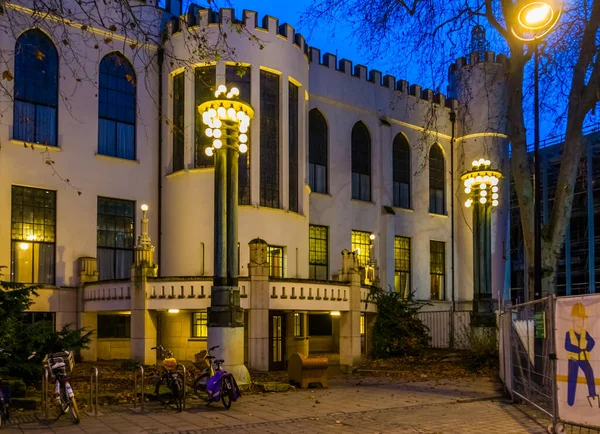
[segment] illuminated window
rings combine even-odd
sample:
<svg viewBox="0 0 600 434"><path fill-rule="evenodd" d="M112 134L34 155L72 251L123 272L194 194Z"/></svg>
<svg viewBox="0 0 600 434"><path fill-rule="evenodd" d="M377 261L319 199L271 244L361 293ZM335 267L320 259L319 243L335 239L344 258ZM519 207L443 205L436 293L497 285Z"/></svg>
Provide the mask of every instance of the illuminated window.
<svg viewBox="0 0 600 434"><path fill-rule="evenodd" d="M436 214L445 214L445 162L443 153L441 148L438 144L434 144L431 148L429 155L429 189L430 201L429 212Z"/></svg>
<svg viewBox="0 0 600 434"><path fill-rule="evenodd" d="M359 264L362 268L369 264L370 260L371 246L371 241L370 239L371 233L367 232L352 230L352 236L351 245L352 251L358 254Z"/></svg>
<svg viewBox="0 0 600 434"><path fill-rule="evenodd" d="M135 202L125 200L99 197L97 208L97 265L99 276L99 280L126 279L130 277L131 267L133 263Z"/></svg>
<svg viewBox="0 0 600 434"><path fill-rule="evenodd" d="M328 192L327 174L328 160L328 127L325 119L319 110L313 108L309 113L309 184L313 192L324 193Z"/></svg>
<svg viewBox="0 0 600 434"><path fill-rule="evenodd" d="M205 102L215 98L214 93L216 89L216 66L205 66L195 68L195 93L194 108ZM205 135L206 126L203 123L201 114L195 108L195 146L194 150L195 160L195 167L199 168L204 167L212 167L214 164L214 156L206 156L205 149L212 145L212 139Z"/></svg>
<svg viewBox="0 0 600 434"><path fill-rule="evenodd" d="M410 150L408 142L403 134L397 134L393 142L393 207L410 208L410 181L411 177L410 168Z"/></svg>
<svg viewBox="0 0 600 434"><path fill-rule="evenodd" d="M279 122L280 90L280 77L276 74L261 70L260 73L260 205L265 207L280 208L280 193L279 189L280 185L280 167L279 163L280 153L280 126Z"/></svg>
<svg viewBox="0 0 600 434"><path fill-rule="evenodd" d="M445 280L445 243L443 242L431 240L430 243L430 266L431 286L430 290L431 296L431 300L444 300Z"/></svg>
<svg viewBox="0 0 600 434"><path fill-rule="evenodd" d="M407 237L396 236L394 240L394 250L395 268L394 291L400 293L403 298L408 298L410 295L410 276L411 262L410 258L411 254L411 240Z"/></svg>
<svg viewBox="0 0 600 434"><path fill-rule="evenodd" d="M272 246L268 245L268 260L270 273L269 274L270 277L279 278L285 277L284 256L284 247L280 246Z"/></svg>
<svg viewBox="0 0 600 434"><path fill-rule="evenodd" d="M122 54L114 52L105 56L100 63L99 86L99 98L98 153L104 155L127 159L135 160L135 148L136 90L135 72L132 65Z"/></svg>
<svg viewBox="0 0 600 434"><path fill-rule="evenodd" d="M352 182L352 199L367 201L371 201L371 140L369 132L365 124L361 122L357 122L352 129L351 138Z"/></svg>
<svg viewBox="0 0 600 434"><path fill-rule="evenodd" d="M192 331L191 336L194 338L206 339L208 334L208 329L207 314L206 310L201 312L192 312Z"/></svg>
<svg viewBox="0 0 600 434"><path fill-rule="evenodd" d="M365 314L363 313L361 313L360 318L360 335L363 336L364 336L365 332Z"/></svg>
<svg viewBox="0 0 600 434"><path fill-rule="evenodd" d="M173 172L184 169L184 123L185 101L185 72L181 72L173 77L173 125L172 129L173 143Z"/></svg>
<svg viewBox="0 0 600 434"><path fill-rule="evenodd" d="M47 284L55 284L55 253L56 231L56 192L51 190L33 188L18 186L12 186L11 245L11 278L12 282Z"/></svg>
<svg viewBox="0 0 600 434"><path fill-rule="evenodd" d="M309 278L317 280L328 280L328 226L309 225Z"/></svg>
<svg viewBox="0 0 600 434"><path fill-rule="evenodd" d="M13 138L27 142L44 144L48 146L57 146L57 118L58 96L58 56L56 48L52 42L41 30L33 29L23 33L17 40L15 47L14 102L13 123Z"/></svg>
<svg viewBox="0 0 600 434"><path fill-rule="evenodd" d="M299 313L294 313L294 337L302 337L303 335L303 329L302 325L303 319L303 314Z"/></svg>

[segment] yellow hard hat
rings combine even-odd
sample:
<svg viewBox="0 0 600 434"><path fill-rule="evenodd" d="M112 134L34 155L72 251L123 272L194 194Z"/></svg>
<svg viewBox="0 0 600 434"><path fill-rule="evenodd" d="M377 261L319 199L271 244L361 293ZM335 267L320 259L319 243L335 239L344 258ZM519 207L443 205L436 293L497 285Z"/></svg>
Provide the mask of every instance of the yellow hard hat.
<svg viewBox="0 0 600 434"><path fill-rule="evenodd" d="M571 314L572 317L587 318L589 317L586 314L584 306L580 303L577 303L573 305L573 306Z"/></svg>

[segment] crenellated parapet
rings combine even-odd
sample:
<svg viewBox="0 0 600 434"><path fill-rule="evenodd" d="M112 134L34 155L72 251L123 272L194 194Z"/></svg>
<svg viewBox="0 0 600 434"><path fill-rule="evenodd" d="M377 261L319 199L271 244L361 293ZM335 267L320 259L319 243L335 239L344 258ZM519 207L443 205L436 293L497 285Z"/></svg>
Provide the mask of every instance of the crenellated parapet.
<svg viewBox="0 0 600 434"><path fill-rule="evenodd" d="M497 54L492 51L486 51L482 60L479 53L475 52L471 53L468 57L464 56L457 59L455 63L451 64L449 68L449 74L455 73L464 68L469 68L475 65L484 63L489 64L495 64L507 67L509 62L509 58L503 54Z"/></svg>

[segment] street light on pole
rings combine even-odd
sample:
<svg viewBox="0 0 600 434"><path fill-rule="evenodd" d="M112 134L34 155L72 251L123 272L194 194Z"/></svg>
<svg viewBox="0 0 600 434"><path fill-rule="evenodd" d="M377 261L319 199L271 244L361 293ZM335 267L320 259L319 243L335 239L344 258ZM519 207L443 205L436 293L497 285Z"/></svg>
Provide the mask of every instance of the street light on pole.
<svg viewBox="0 0 600 434"><path fill-rule="evenodd" d="M513 35L518 39L531 45L534 51L534 299L542 298L542 265L541 226L541 172L540 149L539 76L539 47L545 37L553 31L562 13L561 9L556 7L549 1L539 1L525 1L517 6L517 27L511 28Z"/></svg>

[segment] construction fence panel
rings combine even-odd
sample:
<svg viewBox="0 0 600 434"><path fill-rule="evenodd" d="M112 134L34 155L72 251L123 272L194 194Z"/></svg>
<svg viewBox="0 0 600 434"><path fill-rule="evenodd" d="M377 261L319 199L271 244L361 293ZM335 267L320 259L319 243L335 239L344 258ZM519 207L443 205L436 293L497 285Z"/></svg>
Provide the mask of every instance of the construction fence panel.
<svg viewBox="0 0 600 434"><path fill-rule="evenodd" d="M454 348L459 349L468 349L468 335L470 328L470 311L425 311L417 313L417 317L428 327L431 339L431 348L444 349L451 347L451 337L453 334L453 340Z"/></svg>

